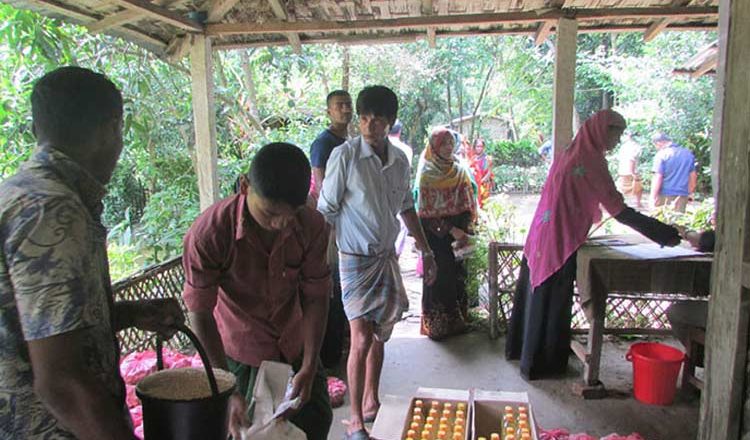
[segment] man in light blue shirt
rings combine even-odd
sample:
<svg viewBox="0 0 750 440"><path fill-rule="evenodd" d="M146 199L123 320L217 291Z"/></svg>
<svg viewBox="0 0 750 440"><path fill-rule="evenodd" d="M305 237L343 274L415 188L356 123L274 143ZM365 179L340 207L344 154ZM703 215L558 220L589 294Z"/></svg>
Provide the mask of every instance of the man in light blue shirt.
<svg viewBox="0 0 750 440"><path fill-rule="evenodd" d="M665 133L657 133L652 139L658 151L654 158L652 169L653 173L651 193L652 207L666 206L680 212L685 212L687 202L695 189L697 180L697 174L695 164L695 158L692 152L673 142Z"/></svg>
<svg viewBox="0 0 750 440"><path fill-rule="evenodd" d="M361 135L334 149L329 159L318 203L318 209L335 228L339 254L339 264L344 307L350 325L351 337L349 357L347 365L351 411L346 439L361 440L370 439L363 423L373 420L380 406L378 391L383 362L384 344L390 337L393 327L409 307L394 248L400 228L397 215L401 217L423 254L427 284L434 282L436 271L434 256L429 247L415 210L410 185L410 168L406 155L389 141L387 135L397 116L398 101L394 92L383 86L368 86L359 93L356 103Z"/></svg>

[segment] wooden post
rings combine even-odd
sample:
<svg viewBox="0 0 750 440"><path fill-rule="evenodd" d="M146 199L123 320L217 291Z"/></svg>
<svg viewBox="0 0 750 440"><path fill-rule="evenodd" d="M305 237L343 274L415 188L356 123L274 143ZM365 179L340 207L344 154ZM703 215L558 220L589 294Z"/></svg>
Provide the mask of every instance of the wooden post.
<svg viewBox="0 0 750 440"><path fill-rule="evenodd" d="M489 243L488 258L488 272L489 284L488 289L489 327L490 339L496 339L498 335L498 326L497 319L499 303L498 286L499 267L498 266L498 243L494 242Z"/></svg>
<svg viewBox="0 0 750 440"><path fill-rule="evenodd" d="M748 305L750 297L750 224L750 168L749 163L750 121L750 44L750 4L747 0L721 0L719 10L719 61L717 71L714 130L714 149L720 158L719 169L720 180L717 219L717 242L712 270L712 284L706 335L706 381L702 396L698 439L723 440L745 438L748 431L747 399Z"/></svg>
<svg viewBox="0 0 750 440"><path fill-rule="evenodd" d="M574 19L560 18L556 27L557 31L553 106L553 135L554 157L558 157L559 153L569 144L573 136L573 117L577 37L578 24Z"/></svg>
<svg viewBox="0 0 750 440"><path fill-rule="evenodd" d="M195 132L195 148L197 173L200 199L200 209L204 210L219 199L219 187L217 173L217 153L215 108L214 101L212 47L210 38L203 35L195 35L192 43L191 54L192 100Z"/></svg>

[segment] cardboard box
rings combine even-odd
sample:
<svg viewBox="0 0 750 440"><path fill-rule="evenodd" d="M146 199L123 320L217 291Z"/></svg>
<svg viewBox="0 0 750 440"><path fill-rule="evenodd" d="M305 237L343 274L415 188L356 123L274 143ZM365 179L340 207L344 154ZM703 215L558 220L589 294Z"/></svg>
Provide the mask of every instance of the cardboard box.
<svg viewBox="0 0 750 440"><path fill-rule="evenodd" d="M445 402L451 402L455 407L460 401L466 405L466 427L464 431L463 440L470 440L470 427L471 415L470 394L468 390L461 390L430 388L419 388L411 398L388 396L384 396L381 407L371 433L372 438L380 440L400 440L405 438L410 426L415 400L422 400L429 410L432 400L439 401L441 409Z"/></svg>
<svg viewBox="0 0 750 440"><path fill-rule="evenodd" d="M528 410L531 434L532 440L538 440L536 427L536 423L534 419L533 411L528 399L528 394L524 392L497 392L481 390L473 390L472 397L472 409L471 414L472 432L471 430L472 440L476 440L480 437L484 437L489 440L491 433L496 433L500 434L500 439L504 440L505 436L502 431L502 426L503 414L505 406L512 406L516 412L519 405L527 406Z"/></svg>

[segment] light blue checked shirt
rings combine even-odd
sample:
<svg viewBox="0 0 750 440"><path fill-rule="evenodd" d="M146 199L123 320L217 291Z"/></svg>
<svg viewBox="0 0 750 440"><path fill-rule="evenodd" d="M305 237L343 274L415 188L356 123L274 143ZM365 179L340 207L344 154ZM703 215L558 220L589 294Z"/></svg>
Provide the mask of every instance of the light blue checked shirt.
<svg viewBox="0 0 750 440"><path fill-rule="evenodd" d="M335 228L337 244L341 252L351 254L372 256L392 251L401 227L396 215L415 207L410 185L410 165L405 153L387 141L387 161L384 165L372 149L360 136L350 140L333 150L328 162L317 208Z"/></svg>

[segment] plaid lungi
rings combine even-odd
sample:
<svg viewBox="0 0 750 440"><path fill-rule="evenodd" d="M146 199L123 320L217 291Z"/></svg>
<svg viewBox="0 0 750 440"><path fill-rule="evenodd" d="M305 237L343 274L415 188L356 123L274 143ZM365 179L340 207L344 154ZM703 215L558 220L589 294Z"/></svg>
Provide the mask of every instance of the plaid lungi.
<svg viewBox="0 0 750 440"><path fill-rule="evenodd" d="M401 318L403 313L408 310L409 304L404 285L401 276L398 261L393 252L375 256L353 255L339 252L339 266L344 310L349 321L362 318L371 321L375 326L375 336L381 341L387 341L390 337L394 326Z"/></svg>

